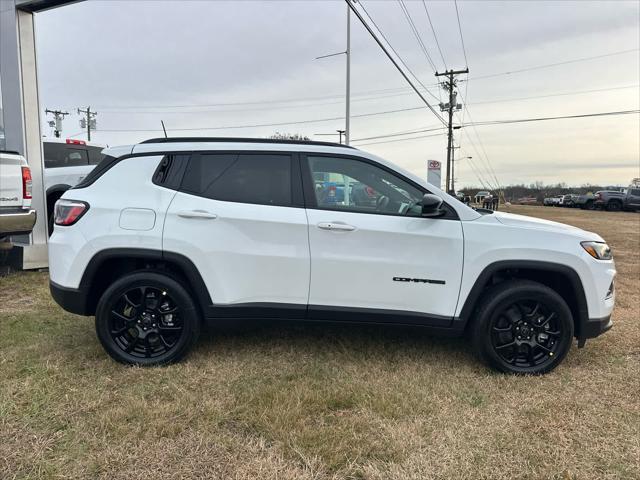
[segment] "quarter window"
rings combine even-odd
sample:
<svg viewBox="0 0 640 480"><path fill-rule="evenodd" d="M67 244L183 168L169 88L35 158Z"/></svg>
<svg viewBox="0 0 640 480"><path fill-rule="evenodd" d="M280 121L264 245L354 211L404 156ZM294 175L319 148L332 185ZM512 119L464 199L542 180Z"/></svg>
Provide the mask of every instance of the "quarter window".
<svg viewBox="0 0 640 480"><path fill-rule="evenodd" d="M420 203L423 196L423 192L408 182L381 168L358 159L317 156L308 156L308 164L313 179L312 186L314 191L317 207L323 209L349 211L364 213L376 213L419 216L421 211Z"/></svg>
<svg viewBox="0 0 640 480"><path fill-rule="evenodd" d="M188 166L182 186L183 190L216 200L278 206L288 206L292 204L291 155L273 154L235 154L221 153L219 154L199 154L193 156Z"/></svg>

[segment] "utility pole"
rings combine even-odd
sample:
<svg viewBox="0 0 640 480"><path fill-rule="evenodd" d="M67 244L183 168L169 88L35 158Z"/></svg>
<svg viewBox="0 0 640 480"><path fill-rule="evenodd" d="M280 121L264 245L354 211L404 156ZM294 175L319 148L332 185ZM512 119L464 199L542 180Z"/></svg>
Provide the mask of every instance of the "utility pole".
<svg viewBox="0 0 640 480"><path fill-rule="evenodd" d="M350 37L350 23L351 9L349 5L347 5L347 28L346 33L347 37L346 42L346 101L345 124L345 144L348 146L350 142L350 75L351 61L350 54L351 56Z"/></svg>
<svg viewBox="0 0 640 480"><path fill-rule="evenodd" d="M351 8L348 2L357 2L357 0L347 0L347 14L346 45L346 50L339 52L315 57L316 60L332 57L344 54L346 55L346 96L345 101L346 105L345 110L345 128L344 132L345 138L345 144L349 146L350 136L350 79L351 59L350 24Z"/></svg>
<svg viewBox="0 0 640 480"><path fill-rule="evenodd" d="M461 105L456 103L457 93L453 90L456 86L456 82L454 75L469 73L468 67L463 70L449 70L442 73L435 72L436 77L444 76L448 79L441 84L444 89L448 91L449 95L449 102L446 104L440 103L441 111L448 111L448 138L447 155L445 191L449 194L454 187L452 175L453 169L452 165L454 156L453 147L453 114L455 110L461 109Z"/></svg>
<svg viewBox="0 0 640 480"><path fill-rule="evenodd" d="M80 120L80 127L84 129L85 127L87 130L87 141L91 141L91 130L93 129L95 130L97 125L95 117L97 113L90 110L90 106L84 109L77 108L77 113L83 117Z"/></svg>
<svg viewBox="0 0 640 480"><path fill-rule="evenodd" d="M54 116L54 120L49 122L49 126L54 128L54 137L59 138L62 131L62 121L65 116L69 115L69 113L58 110L52 110L46 109L45 112L47 114L51 114Z"/></svg>

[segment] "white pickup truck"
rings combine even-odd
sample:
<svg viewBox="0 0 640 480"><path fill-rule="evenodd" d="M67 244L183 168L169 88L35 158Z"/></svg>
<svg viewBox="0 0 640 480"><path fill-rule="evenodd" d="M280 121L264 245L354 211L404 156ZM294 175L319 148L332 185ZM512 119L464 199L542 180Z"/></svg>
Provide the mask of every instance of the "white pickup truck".
<svg viewBox="0 0 640 480"><path fill-rule="evenodd" d="M36 211L31 209L32 195L32 181L31 172L23 156L13 151L0 150L0 244L4 244L9 236L30 233L36 220Z"/></svg>
<svg viewBox="0 0 640 480"><path fill-rule="evenodd" d="M43 144L45 170L44 175L49 234L53 228L53 211L55 203L63 193L83 180L88 174L100 161L102 157L101 152L104 146L75 139L44 139Z"/></svg>
<svg viewBox="0 0 640 480"><path fill-rule="evenodd" d="M101 159L103 146L74 139L43 139L44 165L44 177L49 233L53 229L53 210L55 203L65 191L82 181ZM31 207L31 172L24 157L16 152L2 150L0 154L0 243L6 243L9 237L31 233L36 217L36 212Z"/></svg>

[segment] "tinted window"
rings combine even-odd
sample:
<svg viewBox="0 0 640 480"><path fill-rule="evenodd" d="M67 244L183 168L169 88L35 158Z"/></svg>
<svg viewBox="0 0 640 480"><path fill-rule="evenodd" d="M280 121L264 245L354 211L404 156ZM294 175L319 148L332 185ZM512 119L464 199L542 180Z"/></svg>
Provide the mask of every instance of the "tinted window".
<svg viewBox="0 0 640 480"><path fill-rule="evenodd" d="M640 196L640 189L631 189L631 195L636 196Z"/></svg>
<svg viewBox="0 0 640 480"><path fill-rule="evenodd" d="M182 185L182 189L193 193L202 194L219 178L221 174L237 160L238 154L194 154L187 168Z"/></svg>
<svg viewBox="0 0 640 480"><path fill-rule="evenodd" d="M89 159L88 152L83 148L75 148L66 144L50 143L44 143L43 148L45 160L45 168L53 168L79 166L89 164Z"/></svg>
<svg viewBox="0 0 640 480"><path fill-rule="evenodd" d="M192 157L182 185L183 189L213 199L224 201L281 206L290 206L292 202L291 175L291 156L275 154L200 154Z"/></svg>
<svg viewBox="0 0 640 480"><path fill-rule="evenodd" d="M419 204L423 196L423 192L408 182L381 168L366 162L349 158L318 157L308 156L308 162L313 181L313 186L317 207L324 209L340 210L367 213L374 213L420 215L421 209Z"/></svg>

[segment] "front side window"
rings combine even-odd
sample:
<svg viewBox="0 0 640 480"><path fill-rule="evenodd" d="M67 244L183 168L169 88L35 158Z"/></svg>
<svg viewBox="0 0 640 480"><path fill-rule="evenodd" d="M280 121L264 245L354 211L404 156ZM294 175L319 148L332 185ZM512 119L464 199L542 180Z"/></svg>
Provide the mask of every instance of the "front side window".
<svg viewBox="0 0 640 480"><path fill-rule="evenodd" d="M381 168L364 161L348 158L317 156L308 156L307 160L312 178L312 187L314 191L317 207L323 209L349 211L364 213L375 213L419 216L421 212L420 202L423 196L423 192L408 182Z"/></svg>
<svg viewBox="0 0 640 480"><path fill-rule="evenodd" d="M182 185L182 190L216 200L277 206L291 206L292 202L291 173L291 156L283 154L244 154L215 153L193 155L186 171Z"/></svg>

